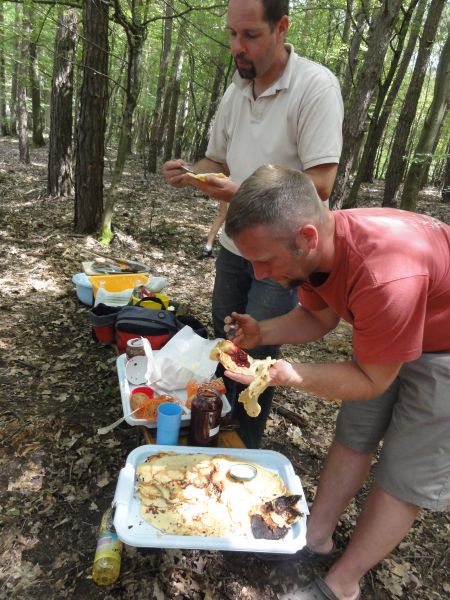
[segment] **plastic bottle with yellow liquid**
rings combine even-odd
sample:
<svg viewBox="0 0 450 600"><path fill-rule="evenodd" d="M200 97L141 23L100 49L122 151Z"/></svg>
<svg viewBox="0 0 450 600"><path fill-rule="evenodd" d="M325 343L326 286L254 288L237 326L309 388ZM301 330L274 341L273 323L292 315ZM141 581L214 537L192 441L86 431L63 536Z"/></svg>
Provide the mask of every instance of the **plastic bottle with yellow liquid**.
<svg viewBox="0 0 450 600"><path fill-rule="evenodd" d="M102 586L111 585L118 579L120 572L121 564L122 542L119 540L113 524L113 508L108 508L102 516L97 542L97 546L92 571L92 577L95 583Z"/></svg>

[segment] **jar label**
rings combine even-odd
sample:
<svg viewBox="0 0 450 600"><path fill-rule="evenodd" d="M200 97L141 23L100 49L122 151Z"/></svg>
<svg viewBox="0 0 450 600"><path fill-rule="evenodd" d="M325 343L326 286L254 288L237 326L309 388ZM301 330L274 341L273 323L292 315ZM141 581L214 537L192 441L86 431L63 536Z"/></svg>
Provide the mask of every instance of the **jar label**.
<svg viewBox="0 0 450 600"><path fill-rule="evenodd" d="M96 552L94 562L102 558L114 558L119 557L122 549L122 543L115 532L107 532L99 535L98 539L97 544Z"/></svg>
<svg viewBox="0 0 450 600"><path fill-rule="evenodd" d="M212 429L210 429L209 436L212 437L219 433L220 426L218 424L218 426Z"/></svg>

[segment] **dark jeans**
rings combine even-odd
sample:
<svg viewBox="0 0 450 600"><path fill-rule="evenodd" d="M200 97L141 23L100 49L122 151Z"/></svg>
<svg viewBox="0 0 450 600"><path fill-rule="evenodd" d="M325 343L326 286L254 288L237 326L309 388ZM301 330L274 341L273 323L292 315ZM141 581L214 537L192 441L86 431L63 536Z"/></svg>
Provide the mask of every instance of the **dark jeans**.
<svg viewBox="0 0 450 600"><path fill-rule="evenodd" d="M224 318L234 311L244 314L249 314L257 320L262 320L285 314L294 308L298 303L297 290L290 290L270 280L259 281L255 279L251 263L240 256L236 255L221 247L216 262L216 276L214 286L212 304L214 329L216 337L224 337ZM268 388L260 397L261 412L258 417L249 417L245 411L243 405L237 401L238 395L246 387L225 378L228 399L233 408L232 417L238 419L240 424L239 434L248 448L259 448L274 394L274 388ZM248 352L255 358L264 358L268 356L276 359L279 355L279 346L260 346ZM217 372L218 377L223 375L223 369L219 368Z"/></svg>

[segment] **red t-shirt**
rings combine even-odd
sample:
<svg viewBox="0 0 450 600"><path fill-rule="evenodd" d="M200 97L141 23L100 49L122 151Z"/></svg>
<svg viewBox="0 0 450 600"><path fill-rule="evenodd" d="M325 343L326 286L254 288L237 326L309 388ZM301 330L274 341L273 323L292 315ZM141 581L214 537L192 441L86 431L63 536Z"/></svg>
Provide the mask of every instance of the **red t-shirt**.
<svg viewBox="0 0 450 600"><path fill-rule="evenodd" d="M375 364L401 363L415 360L424 352L450 351L450 227L435 219L412 212L383 208L336 211L332 213L336 221L334 264L325 282L317 287L305 282L299 291L300 302L306 309L317 310L329 307L353 326L353 348L356 358L362 362Z"/></svg>

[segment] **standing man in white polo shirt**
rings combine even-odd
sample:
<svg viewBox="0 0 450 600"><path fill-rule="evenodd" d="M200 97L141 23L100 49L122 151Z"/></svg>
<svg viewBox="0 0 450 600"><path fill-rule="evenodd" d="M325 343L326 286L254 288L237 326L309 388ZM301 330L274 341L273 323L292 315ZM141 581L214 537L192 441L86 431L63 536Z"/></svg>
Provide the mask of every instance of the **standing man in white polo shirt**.
<svg viewBox="0 0 450 600"><path fill-rule="evenodd" d="M232 200L241 182L262 164L275 163L303 171L311 178L321 199L326 201L332 190L342 147L343 105L338 81L327 68L296 55L293 47L285 42L289 21L288 16L289 0L229 0L227 18L231 49L237 71L219 106L205 157L192 166L196 173L224 173L230 177L225 179L210 175L202 182L185 173L180 166L187 164L181 159L167 161L163 167L164 177L174 187L196 186L211 197L228 202ZM297 303L296 293L269 280L257 281L250 263L241 257L234 243L223 231L220 237L221 248L216 263L216 276L213 294L213 319L216 336L223 337L223 319L233 311L250 314L257 320L278 316L291 310ZM240 433L247 447L256 448L260 446L274 391L270 387L260 399L262 409L258 419L248 417L240 404L236 402L233 415L240 421ZM253 357L278 356L279 346L265 346L252 350ZM231 382L227 395L237 397L239 391Z"/></svg>

